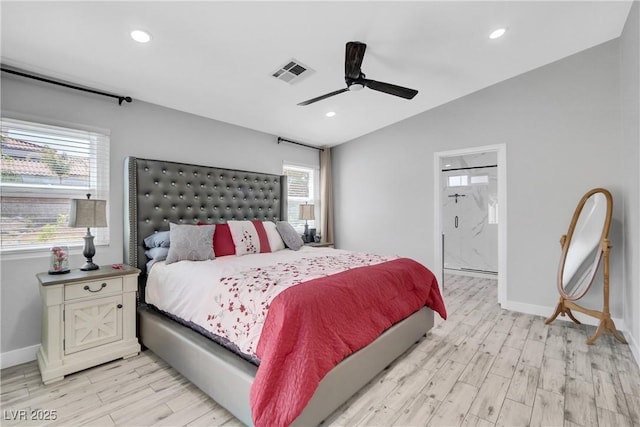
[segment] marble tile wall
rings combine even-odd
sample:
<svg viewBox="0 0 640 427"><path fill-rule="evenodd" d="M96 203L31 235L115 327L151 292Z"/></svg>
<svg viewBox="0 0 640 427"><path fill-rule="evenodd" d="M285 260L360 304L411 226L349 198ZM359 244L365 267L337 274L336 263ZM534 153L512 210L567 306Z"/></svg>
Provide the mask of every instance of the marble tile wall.
<svg viewBox="0 0 640 427"><path fill-rule="evenodd" d="M442 217L444 240L444 269L487 272L496 273L498 269L497 242L497 226L499 219L497 215L497 167L472 167L461 169L465 165L448 163L457 170L442 171Z"/></svg>

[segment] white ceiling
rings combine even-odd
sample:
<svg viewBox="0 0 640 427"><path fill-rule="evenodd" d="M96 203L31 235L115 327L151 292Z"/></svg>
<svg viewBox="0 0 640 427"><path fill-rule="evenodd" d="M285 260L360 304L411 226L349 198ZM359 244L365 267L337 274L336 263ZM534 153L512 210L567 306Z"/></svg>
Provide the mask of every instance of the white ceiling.
<svg viewBox="0 0 640 427"><path fill-rule="evenodd" d="M488 86L619 36L630 8L631 1L528 1L454 1L250 2L147 2L34 2L2 1L1 63L61 79L234 124L315 145L338 144L399 121ZM357 92L347 92L303 108L297 103L344 87L344 53L346 41L361 41L368 45L362 67L368 78L417 89L420 93L410 101L367 89ZM316 71L293 85L274 79L270 74L293 57ZM132 29L144 29L152 34L152 41L142 46L128 37ZM509 28L504 38L490 41L487 34L501 26ZM326 111L336 111L336 117L325 118Z"/></svg>

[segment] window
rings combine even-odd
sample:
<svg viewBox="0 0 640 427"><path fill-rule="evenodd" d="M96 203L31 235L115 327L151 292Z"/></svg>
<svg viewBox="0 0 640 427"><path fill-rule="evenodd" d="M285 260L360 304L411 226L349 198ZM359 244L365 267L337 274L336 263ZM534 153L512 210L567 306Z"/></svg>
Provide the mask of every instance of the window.
<svg viewBox="0 0 640 427"><path fill-rule="evenodd" d="M480 175L478 176L471 176L471 184L488 184L489 182L489 176L487 175Z"/></svg>
<svg viewBox="0 0 640 427"><path fill-rule="evenodd" d="M449 176L448 179L448 185L449 187L460 186L467 186L468 184L468 176L466 175L461 175L457 176Z"/></svg>
<svg viewBox="0 0 640 427"><path fill-rule="evenodd" d="M319 207L317 202L318 198L318 186L319 173L318 169L304 166L285 164L283 170L283 174L287 176L288 192L288 222L292 224L296 230L302 233L304 230L305 220L299 219L299 205L307 203L315 205L315 214L316 220L307 220L309 228L315 228L318 222Z"/></svg>
<svg viewBox="0 0 640 427"><path fill-rule="evenodd" d="M1 123L1 179L0 183L1 221L1 248L3 252L12 250L46 248L56 244L82 245L86 229L67 227L71 198L85 198L89 192L91 198L109 200L109 136L97 133L2 118ZM96 228L91 230L97 244L109 244L109 228Z"/></svg>
<svg viewBox="0 0 640 427"><path fill-rule="evenodd" d="M448 176L448 186L450 187L465 186L477 184L481 185L489 183L489 179L488 175L459 175L455 176Z"/></svg>

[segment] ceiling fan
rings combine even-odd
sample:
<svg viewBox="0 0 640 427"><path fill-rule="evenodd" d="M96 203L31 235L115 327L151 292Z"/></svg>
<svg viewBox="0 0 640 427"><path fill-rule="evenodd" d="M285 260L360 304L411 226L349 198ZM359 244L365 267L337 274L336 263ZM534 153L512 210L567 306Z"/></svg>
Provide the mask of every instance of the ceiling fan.
<svg viewBox="0 0 640 427"><path fill-rule="evenodd" d="M330 93L298 103L297 105L304 106L317 102L344 92L359 90L367 87L370 89L408 99L412 99L419 91L383 82L367 79L365 75L361 70L361 66L366 48L366 43L352 41L346 44L345 65L345 80L347 87Z"/></svg>

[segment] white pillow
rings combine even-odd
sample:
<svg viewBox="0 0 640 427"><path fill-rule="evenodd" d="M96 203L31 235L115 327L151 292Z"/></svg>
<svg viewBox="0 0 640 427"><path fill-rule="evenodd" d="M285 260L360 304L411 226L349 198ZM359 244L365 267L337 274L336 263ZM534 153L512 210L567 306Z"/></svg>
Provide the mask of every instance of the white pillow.
<svg viewBox="0 0 640 427"><path fill-rule="evenodd" d="M268 221L264 221L263 223L269 242L270 247L272 252L280 251L285 249L285 244L281 237L279 232L277 231L276 224L272 222Z"/></svg>
<svg viewBox="0 0 640 427"><path fill-rule="evenodd" d="M245 221L229 220L227 223L229 227L236 250L236 255L240 256L248 254L271 252L269 241L263 222L258 220L252 221Z"/></svg>

